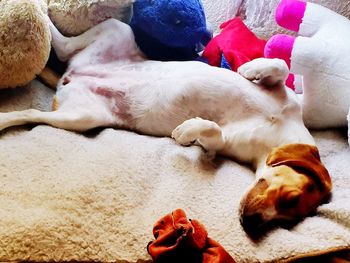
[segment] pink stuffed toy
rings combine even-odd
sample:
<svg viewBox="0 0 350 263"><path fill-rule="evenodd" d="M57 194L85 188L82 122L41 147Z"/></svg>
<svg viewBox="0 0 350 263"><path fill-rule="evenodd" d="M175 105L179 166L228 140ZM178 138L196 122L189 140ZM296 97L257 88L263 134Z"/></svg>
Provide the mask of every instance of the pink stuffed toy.
<svg viewBox="0 0 350 263"><path fill-rule="evenodd" d="M276 20L279 25L290 30L297 32L299 36L295 38L287 35L277 35L272 37L268 42L265 48L265 56L269 58L280 58L285 60L290 67L291 72L295 74L294 86L302 88L303 92L302 99L303 115L306 125L310 128L319 128L338 127L348 125L350 128L350 116L346 117L349 113L350 101L350 20L326 8L316 4L303 2L296 0L282 0L276 10Z"/></svg>

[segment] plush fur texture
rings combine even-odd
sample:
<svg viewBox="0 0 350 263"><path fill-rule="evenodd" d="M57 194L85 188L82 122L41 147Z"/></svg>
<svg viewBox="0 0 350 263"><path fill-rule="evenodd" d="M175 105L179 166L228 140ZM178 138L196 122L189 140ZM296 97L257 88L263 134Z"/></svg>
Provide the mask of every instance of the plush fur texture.
<svg viewBox="0 0 350 263"><path fill-rule="evenodd" d="M282 26L298 31L299 36L295 39L282 35L278 35L272 38L266 46L266 52L267 57L278 57L290 61L290 66L291 72L302 76L303 80L302 90L303 89L302 101L303 115L306 125L311 128L321 128L347 126L348 122L347 117L350 105L350 65L348 62L348 54L350 54L350 21L346 18L322 6L311 3L307 3L296 0L282 0L276 12L276 18L278 23Z"/></svg>
<svg viewBox="0 0 350 263"><path fill-rule="evenodd" d="M266 41L258 38L247 28L240 18L234 18L224 23L220 26L221 32L211 40L205 48L203 53L203 57L208 60L208 63L213 66L220 66L224 57L228 64L230 69L237 71L238 67L245 63L257 58L263 57L264 49Z"/></svg>
<svg viewBox="0 0 350 263"><path fill-rule="evenodd" d="M143 52L151 59L166 60L184 60L196 58L201 45L206 45L211 38L211 34L207 28L205 14L200 0L159 0L157 1L135 1L133 8L134 14L131 23L135 36L136 41Z"/></svg>
<svg viewBox="0 0 350 263"><path fill-rule="evenodd" d="M63 34L70 36L80 34L95 25L109 18L115 18L125 22L130 21L132 13L132 5L135 0L63 0L50 0L48 2L49 14L51 19Z"/></svg>
<svg viewBox="0 0 350 263"><path fill-rule="evenodd" d="M1 53L0 58L0 88L14 87L26 84L32 80L44 68L48 58L51 47L50 45L51 37L47 21L45 14L47 10L46 4L40 0L33 0L29 1L21 0L10 0L6 1L0 1L0 49Z"/></svg>

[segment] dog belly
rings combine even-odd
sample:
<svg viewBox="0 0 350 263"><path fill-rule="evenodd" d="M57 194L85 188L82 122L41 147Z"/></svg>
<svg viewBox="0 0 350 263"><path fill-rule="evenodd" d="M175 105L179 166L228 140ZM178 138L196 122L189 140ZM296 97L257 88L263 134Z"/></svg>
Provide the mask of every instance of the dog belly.
<svg viewBox="0 0 350 263"><path fill-rule="evenodd" d="M114 120L115 126L131 129L147 134L163 136L169 136L174 128L185 120L195 117L211 120L223 126L228 122L238 121L253 114L266 114L265 110L280 111L280 106L275 103L272 96L239 75L225 70L213 68L198 62L171 62L167 63L152 61L132 63L128 62L97 65L71 69L63 76L58 93L58 102L62 101L66 104L70 100L70 106L75 103L76 97L81 97L80 107L90 107L95 104L109 112Z"/></svg>
<svg viewBox="0 0 350 263"><path fill-rule="evenodd" d="M82 77L76 78L73 77L69 83L63 87L60 88L56 94L55 101L58 106L58 110L65 112L73 112L71 113L79 112L89 114L102 121L101 123L105 122L104 126L121 128L126 129L133 129L134 126L133 117L131 113L130 104L126 92L122 89L117 89L105 79L103 80L99 79Z"/></svg>

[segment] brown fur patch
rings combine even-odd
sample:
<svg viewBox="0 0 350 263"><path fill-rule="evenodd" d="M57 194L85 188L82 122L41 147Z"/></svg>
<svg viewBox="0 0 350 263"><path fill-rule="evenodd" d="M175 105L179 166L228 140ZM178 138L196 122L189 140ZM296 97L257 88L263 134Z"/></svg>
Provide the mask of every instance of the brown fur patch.
<svg viewBox="0 0 350 263"><path fill-rule="evenodd" d="M52 110L53 111L54 111L58 110L59 106L58 100L56 96L54 96L53 99L52 104L52 108L51 106Z"/></svg>

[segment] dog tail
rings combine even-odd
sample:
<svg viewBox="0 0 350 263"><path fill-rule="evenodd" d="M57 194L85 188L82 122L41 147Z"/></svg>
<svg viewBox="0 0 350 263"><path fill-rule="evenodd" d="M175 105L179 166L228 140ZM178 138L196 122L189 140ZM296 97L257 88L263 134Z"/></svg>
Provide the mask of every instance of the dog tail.
<svg viewBox="0 0 350 263"><path fill-rule="evenodd" d="M50 88L54 90L56 90L56 88L60 79L60 76L55 72L49 68L47 67L45 67L43 71L38 75L38 79L41 81Z"/></svg>

